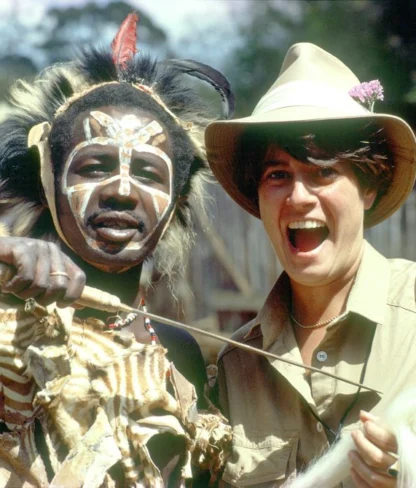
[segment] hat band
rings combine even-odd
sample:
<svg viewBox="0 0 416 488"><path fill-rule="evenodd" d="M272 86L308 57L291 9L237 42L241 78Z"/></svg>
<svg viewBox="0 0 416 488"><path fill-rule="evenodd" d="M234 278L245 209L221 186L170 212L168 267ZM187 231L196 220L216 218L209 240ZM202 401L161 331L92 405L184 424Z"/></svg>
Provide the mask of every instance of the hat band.
<svg viewBox="0 0 416 488"><path fill-rule="evenodd" d="M340 116L351 115L362 115L370 113L364 107L350 97L347 93L333 88L329 86L306 80L299 80L297 81L289 82L275 88L263 96L255 108L252 115L263 114L279 109L289 107L312 106L318 108L327 108L339 113Z"/></svg>

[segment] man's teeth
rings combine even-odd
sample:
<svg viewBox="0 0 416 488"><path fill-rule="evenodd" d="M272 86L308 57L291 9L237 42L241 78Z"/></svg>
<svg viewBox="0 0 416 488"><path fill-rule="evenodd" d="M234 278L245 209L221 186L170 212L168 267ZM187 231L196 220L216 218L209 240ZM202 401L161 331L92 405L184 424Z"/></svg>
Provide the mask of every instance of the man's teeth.
<svg viewBox="0 0 416 488"><path fill-rule="evenodd" d="M129 224L118 222L120 223L103 223L101 226L101 227L114 229L119 230L123 230L132 228L131 225L127 225Z"/></svg>
<svg viewBox="0 0 416 488"><path fill-rule="evenodd" d="M289 229L311 229L316 228L325 227L325 224L323 222L312 220L305 220L303 221L296 221L292 222L288 225Z"/></svg>

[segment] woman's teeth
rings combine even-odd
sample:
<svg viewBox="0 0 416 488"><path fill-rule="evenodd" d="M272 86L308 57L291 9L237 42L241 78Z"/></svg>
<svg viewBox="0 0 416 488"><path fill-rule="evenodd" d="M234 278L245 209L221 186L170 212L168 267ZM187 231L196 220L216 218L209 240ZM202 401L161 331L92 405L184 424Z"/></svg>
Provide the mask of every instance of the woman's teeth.
<svg viewBox="0 0 416 488"><path fill-rule="evenodd" d="M289 229L311 229L316 228L325 227L325 224L322 222L314 220L305 220L303 221L296 221L292 222L288 225Z"/></svg>

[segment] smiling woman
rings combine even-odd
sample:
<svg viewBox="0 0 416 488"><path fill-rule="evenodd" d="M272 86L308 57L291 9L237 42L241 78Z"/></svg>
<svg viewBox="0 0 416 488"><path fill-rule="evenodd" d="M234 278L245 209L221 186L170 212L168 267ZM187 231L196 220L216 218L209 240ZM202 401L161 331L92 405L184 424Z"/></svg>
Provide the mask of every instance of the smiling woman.
<svg viewBox="0 0 416 488"><path fill-rule="evenodd" d="M376 189L361 188L349 161L333 162L330 167L324 167L314 164L302 163L272 143L266 153L265 160L266 168L260 178L258 189L260 216L280 262L293 282L292 290L301 284L311 286L326 286L336 282L348 281L356 272L362 253L364 211L370 209L375 199Z"/></svg>
<svg viewBox="0 0 416 488"><path fill-rule="evenodd" d="M367 424L362 432L354 432L350 478L348 468L341 476L343 487L396 487L396 480L389 469L395 460L391 453L398 451L395 436L383 426L376 426L374 417L362 411L383 412L402 390L414 384L416 338L415 263L403 260L386 260L364 240L364 229L384 220L397 210L412 190L416 173L416 140L411 128L403 120L391 115L374 113L353 99L358 95L363 104L372 108L376 99L383 98L379 81L362 84L341 61L313 44L299 43L289 49L277 80L259 102L251 116L227 122L213 122L206 130L207 153L212 170L228 194L248 212L261 219L276 255L284 269L255 319L238 330L232 338L244 343L378 388L383 394L346 388L339 381L327 380L321 375L302 371L275 361L265 361L234 347L226 347L219 355L217 388L218 402L233 426L233 451L223 476L227 485L269 487L289 486L298 473L342 435L348 436L361 420Z"/></svg>

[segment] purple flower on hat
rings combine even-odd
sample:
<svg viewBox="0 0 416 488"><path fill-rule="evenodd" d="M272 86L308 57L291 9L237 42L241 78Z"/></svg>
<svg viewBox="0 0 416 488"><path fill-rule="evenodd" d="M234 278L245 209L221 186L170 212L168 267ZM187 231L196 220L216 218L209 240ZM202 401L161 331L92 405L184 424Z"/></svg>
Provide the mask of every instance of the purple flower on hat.
<svg viewBox="0 0 416 488"><path fill-rule="evenodd" d="M373 113L374 104L376 100L384 100L384 95L383 88L379 80L373 80L369 82L364 82L354 87L348 92L350 96L356 99L367 108Z"/></svg>

